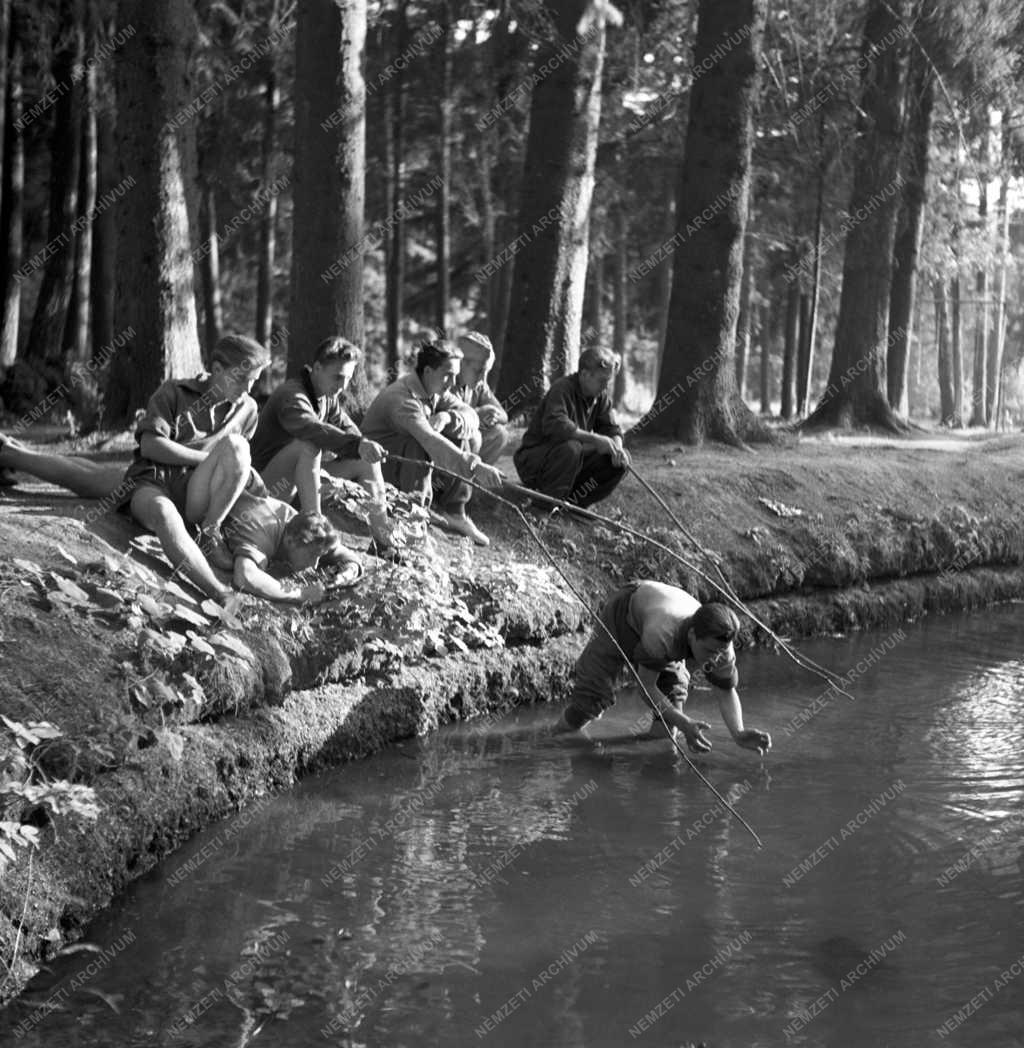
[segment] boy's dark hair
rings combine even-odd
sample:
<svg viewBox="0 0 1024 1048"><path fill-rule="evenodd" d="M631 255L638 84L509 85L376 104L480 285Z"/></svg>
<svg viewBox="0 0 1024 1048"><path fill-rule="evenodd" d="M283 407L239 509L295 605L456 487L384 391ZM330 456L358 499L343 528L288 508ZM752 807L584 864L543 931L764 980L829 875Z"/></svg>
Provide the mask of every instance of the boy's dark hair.
<svg viewBox="0 0 1024 1048"><path fill-rule="evenodd" d="M339 545L340 540L334 528L326 516L320 513L306 511L296 514L286 525L283 537L286 544L293 548L306 548L311 547L317 550L319 556L324 556L332 552Z"/></svg>
<svg viewBox="0 0 1024 1048"><path fill-rule="evenodd" d="M578 371L615 371L618 364L618 358L608 350L589 348L580 353Z"/></svg>
<svg viewBox="0 0 1024 1048"><path fill-rule="evenodd" d="M250 371L262 368L270 362L270 354L258 341L240 334L227 334L220 338L215 345L210 355L211 364L217 362L227 369L236 369L240 371Z"/></svg>
<svg viewBox="0 0 1024 1048"><path fill-rule="evenodd" d="M740 623L735 613L722 603L710 602L701 605L689 623L697 639L713 638L723 642L732 642L736 637L740 628Z"/></svg>
<svg viewBox="0 0 1024 1048"><path fill-rule="evenodd" d="M352 342L340 336L331 336L320 343L314 351L313 362L323 365L328 365L341 362L359 361L363 358L362 350Z"/></svg>
<svg viewBox="0 0 1024 1048"><path fill-rule="evenodd" d="M415 373L422 380L424 368L436 368L446 361L453 359L461 359L462 353L454 344L443 339L438 339L434 341L424 341L418 348L415 360Z"/></svg>

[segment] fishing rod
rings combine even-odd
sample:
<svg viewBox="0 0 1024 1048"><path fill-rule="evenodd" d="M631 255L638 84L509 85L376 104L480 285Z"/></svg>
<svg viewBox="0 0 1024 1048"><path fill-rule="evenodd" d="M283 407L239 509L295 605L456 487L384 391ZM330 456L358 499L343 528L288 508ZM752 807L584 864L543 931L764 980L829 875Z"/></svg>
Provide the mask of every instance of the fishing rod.
<svg viewBox="0 0 1024 1048"><path fill-rule="evenodd" d="M433 464L432 468L463 482L512 509L519 517L532 539L589 615L599 626L617 649L638 685L641 693L655 715L659 719L675 749L689 767L729 813L736 819L752 837L759 848L763 848L763 842L751 826L722 795L686 754L629 658L613 634L597 613L590 606L585 596L568 577L526 516L521 507L496 492L458 474ZM579 509L570 504L507 482L504 487L538 498L542 501L553 502L574 512ZM422 465L422 461L405 457L389 452L388 458L396 461ZM599 515L586 510L581 510L587 516L603 520Z"/></svg>

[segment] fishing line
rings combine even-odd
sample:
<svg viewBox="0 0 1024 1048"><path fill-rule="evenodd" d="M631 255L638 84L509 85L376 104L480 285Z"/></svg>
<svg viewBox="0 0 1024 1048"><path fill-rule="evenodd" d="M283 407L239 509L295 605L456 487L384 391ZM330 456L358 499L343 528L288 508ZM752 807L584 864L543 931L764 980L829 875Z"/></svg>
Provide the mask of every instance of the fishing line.
<svg viewBox="0 0 1024 1048"><path fill-rule="evenodd" d="M763 848L763 843L758 835L750 825L696 766L684 751L628 656L597 612L591 608L586 598L568 577L519 506L496 492L443 467L433 464L432 468L463 482L509 507L517 514L531 537L587 613L601 628L617 649L638 685L641 693L664 728L676 751L721 804L744 828L752 837L759 848ZM505 487L518 490L532 497L536 495L540 500L554 502L574 512L579 511L577 507L516 485L506 483ZM423 465L423 460L412 459L389 452L388 459L415 465ZM604 520L599 515L583 509L581 512L598 520Z"/></svg>

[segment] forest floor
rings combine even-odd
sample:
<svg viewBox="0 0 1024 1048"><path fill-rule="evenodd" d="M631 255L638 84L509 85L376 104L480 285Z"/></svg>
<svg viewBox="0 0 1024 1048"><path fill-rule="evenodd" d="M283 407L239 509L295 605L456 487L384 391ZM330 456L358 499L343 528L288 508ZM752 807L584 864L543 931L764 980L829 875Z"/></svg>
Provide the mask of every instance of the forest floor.
<svg viewBox="0 0 1024 1048"><path fill-rule="evenodd" d="M38 966L77 937L97 909L199 829L317 767L357 757L455 718L480 717L482 726L515 703L562 700L588 617L514 511L484 495L474 495L471 513L493 542L486 550L434 529L408 565L397 567L367 558L364 581L315 610L281 609L244 597L222 612L182 585L127 519L36 480L26 478L0 495L0 766L0 955L4 962L0 1000L17 993ZM637 472L665 499L692 537L684 536L633 476L596 509L614 523L591 523L528 510L527 517L547 549L592 606L612 587L640 575L674 582L707 599L715 595L719 571L762 622L789 638L907 622L927 613L1024 597L1024 436L922 434L907 440L855 437L792 438L753 451L647 443L631 445ZM127 461L128 437L52 446ZM346 513L338 517L354 549L366 547L362 527ZM765 631L748 623L743 643L768 641Z"/></svg>

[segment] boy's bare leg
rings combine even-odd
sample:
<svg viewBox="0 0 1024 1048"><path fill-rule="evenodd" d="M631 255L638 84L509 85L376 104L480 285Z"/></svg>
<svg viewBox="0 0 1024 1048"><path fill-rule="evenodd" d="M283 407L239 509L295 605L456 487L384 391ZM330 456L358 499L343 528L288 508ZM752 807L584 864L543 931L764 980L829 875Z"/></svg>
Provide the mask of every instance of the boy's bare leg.
<svg viewBox="0 0 1024 1048"><path fill-rule="evenodd" d="M156 534L166 555L173 565L206 594L221 601L232 594L232 590L218 580L198 545L192 538L181 515L171 499L155 487L147 485L138 489L132 497L131 510L133 517L149 530Z"/></svg>
<svg viewBox="0 0 1024 1048"><path fill-rule="evenodd" d="M102 499L108 497L118 486L124 474L124 465L95 462L85 458L39 451L12 438L6 436L0 444L0 466L27 473L40 479L65 488L82 497Z"/></svg>
<svg viewBox="0 0 1024 1048"><path fill-rule="evenodd" d="M190 523L199 524L202 530L218 530L248 482L250 470L249 443L239 435L229 435L216 443L205 460L195 467L188 484L185 519Z"/></svg>
<svg viewBox="0 0 1024 1048"><path fill-rule="evenodd" d="M297 489L302 511L321 513L320 471L322 455L320 449L305 440L293 440L274 456L261 472L261 476L272 496L289 503Z"/></svg>

